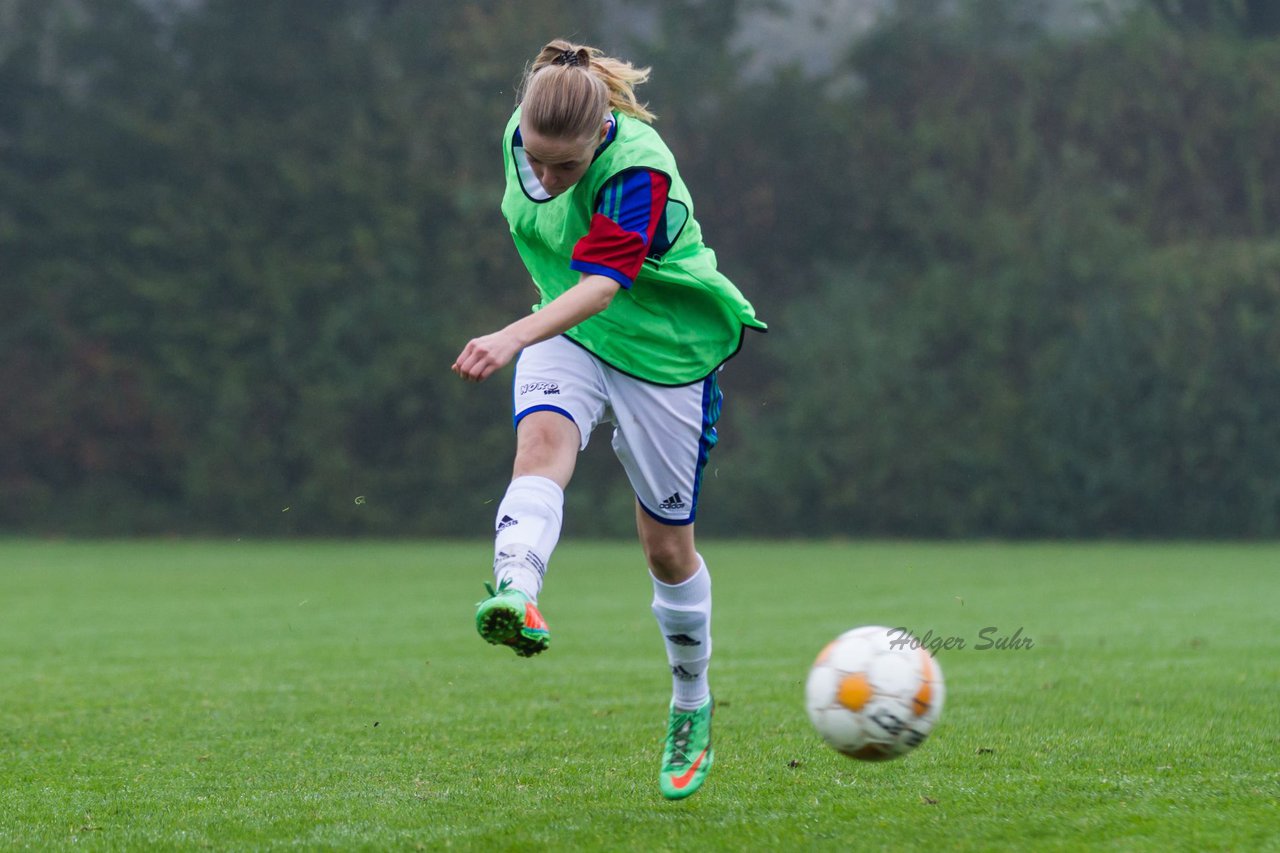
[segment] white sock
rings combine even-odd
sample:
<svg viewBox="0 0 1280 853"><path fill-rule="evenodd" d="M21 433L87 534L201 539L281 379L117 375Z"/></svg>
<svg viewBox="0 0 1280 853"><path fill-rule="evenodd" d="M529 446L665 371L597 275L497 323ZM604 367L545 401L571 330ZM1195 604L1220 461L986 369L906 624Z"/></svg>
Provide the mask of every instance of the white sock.
<svg viewBox="0 0 1280 853"><path fill-rule="evenodd" d="M673 678L673 702L679 710L695 710L705 702L710 694L707 674L712 648L710 631L711 611L711 581L706 565L699 556L700 566L695 574L680 584L670 585L653 578L654 595L652 609L664 638Z"/></svg>
<svg viewBox="0 0 1280 853"><path fill-rule="evenodd" d="M512 480L497 511L495 523L494 576L497 584L509 579L510 587L520 591L536 602L549 560L560 536L563 513L563 491L555 481L539 476L525 475Z"/></svg>

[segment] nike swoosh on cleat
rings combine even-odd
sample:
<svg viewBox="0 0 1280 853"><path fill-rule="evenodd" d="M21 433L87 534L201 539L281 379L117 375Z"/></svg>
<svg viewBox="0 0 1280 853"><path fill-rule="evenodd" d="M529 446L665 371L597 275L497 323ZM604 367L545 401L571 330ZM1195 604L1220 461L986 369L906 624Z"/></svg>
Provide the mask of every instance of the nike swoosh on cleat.
<svg viewBox="0 0 1280 853"><path fill-rule="evenodd" d="M685 773L671 779L673 787L680 790L686 787L693 779L708 750L704 749Z"/></svg>

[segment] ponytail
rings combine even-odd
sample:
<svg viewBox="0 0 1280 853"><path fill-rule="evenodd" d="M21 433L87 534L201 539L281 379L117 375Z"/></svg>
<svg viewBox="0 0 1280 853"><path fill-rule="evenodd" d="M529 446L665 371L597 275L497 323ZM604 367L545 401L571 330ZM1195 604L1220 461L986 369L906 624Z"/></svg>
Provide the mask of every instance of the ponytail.
<svg viewBox="0 0 1280 853"><path fill-rule="evenodd" d="M545 45L527 69L521 88L523 115L539 133L562 138L582 138L597 129L607 110L616 110L646 123L657 118L637 99L634 88L649 79L650 68L637 68L629 62L606 56L597 48L573 44L560 38Z"/></svg>

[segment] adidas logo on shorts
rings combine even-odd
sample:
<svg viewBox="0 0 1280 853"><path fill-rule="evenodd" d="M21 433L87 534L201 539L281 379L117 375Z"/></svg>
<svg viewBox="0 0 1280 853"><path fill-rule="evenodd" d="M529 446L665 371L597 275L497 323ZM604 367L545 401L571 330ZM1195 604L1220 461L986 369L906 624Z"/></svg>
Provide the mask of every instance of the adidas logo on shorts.
<svg viewBox="0 0 1280 853"><path fill-rule="evenodd" d="M678 491L660 503L660 508L664 510L671 510L684 509L686 504Z"/></svg>

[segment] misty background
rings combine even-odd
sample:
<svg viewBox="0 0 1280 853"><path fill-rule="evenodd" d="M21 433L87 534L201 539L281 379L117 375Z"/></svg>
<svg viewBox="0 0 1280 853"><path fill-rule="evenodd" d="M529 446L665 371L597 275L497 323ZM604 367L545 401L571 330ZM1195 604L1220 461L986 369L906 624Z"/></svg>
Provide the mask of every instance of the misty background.
<svg viewBox="0 0 1280 853"><path fill-rule="evenodd" d="M749 338L724 372L725 408L697 519L703 534L771 536L1264 537L1280 529L1280 4L1234 0L682 0L470 2L386 0L0 0L0 532L57 535L161 534L486 536L511 468L510 369L478 387L461 382L448 369L464 342L519 317L536 299L498 210L503 178L499 138L525 64L551 37L565 36L654 69L642 93L680 164L708 243L772 330ZM566 532L617 536L633 530L632 495L599 430L567 494Z"/></svg>

